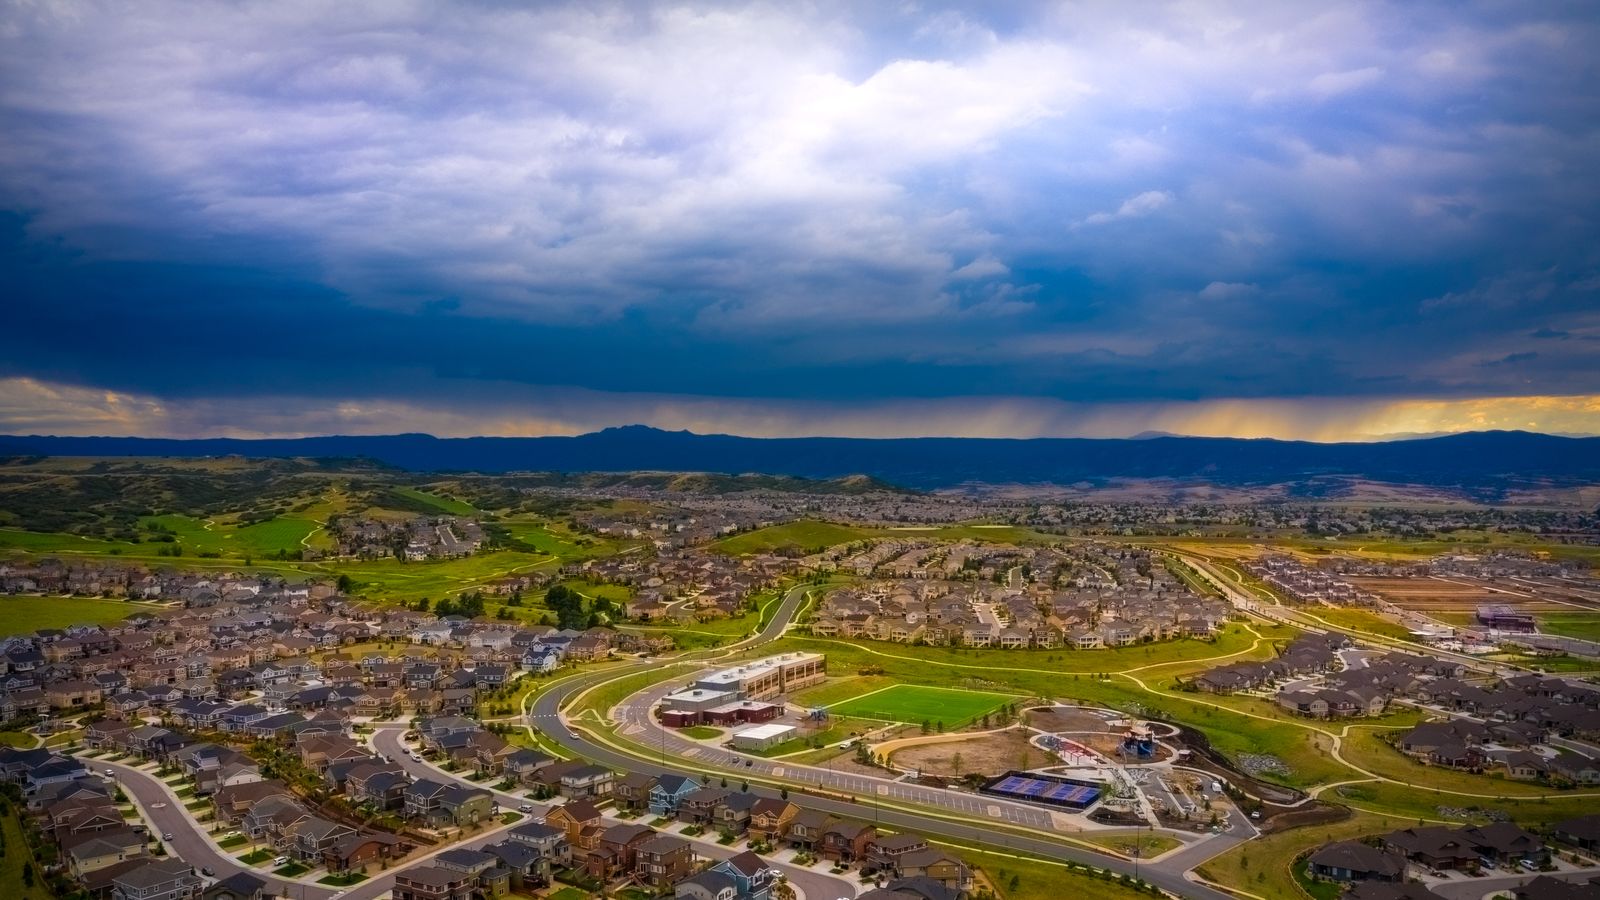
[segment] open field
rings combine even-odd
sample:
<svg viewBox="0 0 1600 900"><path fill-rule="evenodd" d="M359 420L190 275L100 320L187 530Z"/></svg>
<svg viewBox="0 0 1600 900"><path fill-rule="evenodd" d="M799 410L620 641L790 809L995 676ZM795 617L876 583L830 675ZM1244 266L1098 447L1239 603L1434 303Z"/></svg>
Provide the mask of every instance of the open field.
<svg viewBox="0 0 1600 900"><path fill-rule="evenodd" d="M356 594L377 599L414 600L421 597L436 599L480 588L503 577L542 568L555 568L565 561L615 553L632 545L603 539L566 539L554 526L547 530L554 553L496 550L457 559L408 562L397 559L300 561L272 559L268 549L288 543L291 554L299 551L301 537L323 533L314 521L286 518L237 529L219 522L208 531L200 520L172 515L157 518L178 535L178 543L186 548L182 558L161 556L159 550L172 545L158 542L128 543L89 539L62 533L48 534L0 528L0 549L64 557L110 557L127 562L188 571L250 572L277 575L294 580L313 579L332 580L347 574L357 585ZM583 589L620 598L616 588L602 587L597 590ZM201 552L221 553L221 558L200 557ZM491 616L498 604L489 602ZM525 528L543 528L523 522Z"/></svg>
<svg viewBox="0 0 1600 900"><path fill-rule="evenodd" d="M942 722L947 728L959 727L1020 698L1013 695L992 692L901 684L895 685L836 703L827 708L832 715L916 724L923 722Z"/></svg>
<svg viewBox="0 0 1600 900"><path fill-rule="evenodd" d="M1314 617L1337 627L1400 640L1412 640L1410 629L1381 615L1367 610L1349 607L1312 606L1301 611L1305 614Z"/></svg>
<svg viewBox="0 0 1600 900"><path fill-rule="evenodd" d="M1577 612L1555 612L1538 614L1537 618L1541 632L1595 641L1600 641L1600 612L1591 613Z"/></svg>
<svg viewBox="0 0 1600 900"><path fill-rule="evenodd" d="M440 514L460 516L474 516L478 511L470 504L457 499L406 487L391 488L392 493L416 502L421 506L434 508Z"/></svg>
<svg viewBox="0 0 1600 900"><path fill-rule="evenodd" d="M1453 576L1406 578L1354 577L1349 579L1361 588L1372 591L1400 607L1458 627L1469 627L1476 624L1475 614L1479 605L1503 605L1534 617L1542 631L1589 639L1600 639L1600 596L1574 584L1553 579L1478 579Z"/></svg>
<svg viewBox="0 0 1600 900"><path fill-rule="evenodd" d="M71 625L116 623L135 613L160 611L163 607L141 602L79 597L2 596L0 600L0 636L24 634L43 628L64 628Z"/></svg>
<svg viewBox="0 0 1600 900"><path fill-rule="evenodd" d="M787 548L796 548L805 552L814 552L839 544L847 543L875 536L875 531L812 520L800 520L780 525L758 529L721 540L710 545L710 549L732 555L764 553Z"/></svg>

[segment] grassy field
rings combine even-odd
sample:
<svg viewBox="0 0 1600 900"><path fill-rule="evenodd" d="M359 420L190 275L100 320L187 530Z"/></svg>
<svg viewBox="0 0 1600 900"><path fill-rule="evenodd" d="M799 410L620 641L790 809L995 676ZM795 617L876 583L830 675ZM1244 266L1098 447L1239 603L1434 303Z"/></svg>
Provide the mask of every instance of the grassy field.
<svg viewBox="0 0 1600 900"><path fill-rule="evenodd" d="M964 846L938 845L963 859L997 889L1002 900L1056 900L1063 897L1079 898L1083 900L1123 900L1148 899L1151 895L1106 876L1098 876L1080 867L1070 867L1061 863L1017 855L1001 849L979 850Z"/></svg>
<svg viewBox="0 0 1600 900"><path fill-rule="evenodd" d="M1267 835L1239 846L1203 864L1199 869L1200 874L1217 883L1234 886L1261 897L1288 898L1302 896L1291 869L1299 855L1331 842L1385 832L1417 824L1401 817L1359 814L1348 820L1332 824L1303 827Z"/></svg>
<svg viewBox="0 0 1600 900"><path fill-rule="evenodd" d="M1381 739L1381 731L1368 728L1352 728L1344 741L1343 754L1351 763L1375 774L1409 784L1422 785L1428 788L1498 796L1505 799L1552 793L1552 788L1534 783L1509 780L1497 775L1462 772L1425 765L1404 755Z"/></svg>
<svg viewBox="0 0 1600 900"><path fill-rule="evenodd" d="M1542 632L1600 642L1600 614L1581 612L1545 612L1538 614L1539 627Z"/></svg>
<svg viewBox="0 0 1600 900"><path fill-rule="evenodd" d="M0 596L0 636L16 635L30 633L42 628L62 628L78 624L109 624L119 622L136 612L150 612L162 608L147 603L97 598L66 597Z"/></svg>
<svg viewBox="0 0 1600 900"><path fill-rule="evenodd" d="M1136 852L1143 858L1150 859L1183 845L1181 841L1167 835L1154 833L1149 831L1121 831L1119 832L1090 832L1077 836L1077 840L1103 847L1131 856Z"/></svg>
<svg viewBox="0 0 1600 900"><path fill-rule="evenodd" d="M407 487L398 487L390 490L395 494L435 509L441 514L459 516L473 516L479 512L471 504L452 498Z"/></svg>
<svg viewBox="0 0 1600 900"><path fill-rule="evenodd" d="M710 545L711 550L733 555L764 553L786 548L796 548L808 552L814 552L832 546L879 536L876 531L811 520L799 520L794 522L755 530L718 541Z"/></svg>
<svg viewBox="0 0 1600 900"><path fill-rule="evenodd" d="M990 692L901 684L888 687L833 704L828 708L831 715L915 724L923 722L943 722L948 728L960 727L1019 699L1012 695Z"/></svg>
<svg viewBox="0 0 1600 900"><path fill-rule="evenodd" d="M28 844L15 808L7 802L7 811L0 818L0 827L3 831L5 852L0 858L0 885L6 885L4 896L9 900L49 900L51 895L44 885L43 873L35 866L34 871L34 887L24 887L23 866L31 863Z"/></svg>
<svg viewBox="0 0 1600 900"><path fill-rule="evenodd" d="M840 678L830 677L827 682L795 693L791 699L795 704L809 708L824 707L899 683L897 679L887 676L870 675L866 676L854 675Z"/></svg>
<svg viewBox="0 0 1600 900"><path fill-rule="evenodd" d="M104 553L121 552L138 548L142 545L118 541L110 541L63 533L32 532L9 528L0 529L0 549L13 549L41 553Z"/></svg>
<svg viewBox="0 0 1600 900"><path fill-rule="evenodd" d="M1397 623L1369 611L1356 608L1313 606L1302 611L1306 614L1338 627L1401 640L1412 640L1409 629Z"/></svg>
<svg viewBox="0 0 1600 900"><path fill-rule="evenodd" d="M13 731L0 731L0 746L5 746L21 748L31 748L39 742L34 735L23 732Z"/></svg>

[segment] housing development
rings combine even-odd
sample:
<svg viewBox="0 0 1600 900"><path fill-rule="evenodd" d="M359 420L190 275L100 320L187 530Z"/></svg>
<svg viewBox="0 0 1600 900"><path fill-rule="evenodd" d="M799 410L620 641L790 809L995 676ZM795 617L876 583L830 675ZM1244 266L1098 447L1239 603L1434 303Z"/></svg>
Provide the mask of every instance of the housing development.
<svg viewBox="0 0 1600 900"><path fill-rule="evenodd" d="M127 540L0 528L0 611L10 625L0 640L0 761L18 875L54 892L120 900L254 900L264 896L484 900L504 897L671 896L698 900L1046 898L1068 887L1087 896L1444 898L1588 896L1600 890L1600 820L1590 807L1600 781L1600 579L1593 568L1600 521L1566 516L1557 534L1457 543L1434 512L1403 519L1428 535L1382 538L1382 549L1285 531L1286 511L1191 510L1165 528L1144 504L1096 511L1095 527L1067 526L1077 508L1022 514L1010 498L963 497L955 523L934 516L941 495L735 491L505 491L484 479L355 493L342 486L280 502L276 518L168 513L136 523ZM1348 507L1343 519L1390 528L1395 513ZM262 522L305 522L268 537ZM1503 520L1549 521L1511 508ZM903 524L914 508L933 521Z"/></svg>

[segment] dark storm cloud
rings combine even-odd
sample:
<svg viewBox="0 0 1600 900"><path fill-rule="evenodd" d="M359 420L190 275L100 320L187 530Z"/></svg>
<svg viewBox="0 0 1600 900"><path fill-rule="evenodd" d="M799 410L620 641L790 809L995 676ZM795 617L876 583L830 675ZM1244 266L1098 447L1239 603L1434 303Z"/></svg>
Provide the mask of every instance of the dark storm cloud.
<svg viewBox="0 0 1600 900"><path fill-rule="evenodd" d="M741 6L141 4L139 8L63 3L0 11L0 194L7 325L0 333L0 377L166 398L353 397L489 409L527 403L547 390L595 392L804 404L810 412L904 399L1005 397L1094 404L1265 398L1455 398L1600 394L1600 259L1595 14L1583 4L1350 4L1328 9L1272 4L921 6Z"/></svg>

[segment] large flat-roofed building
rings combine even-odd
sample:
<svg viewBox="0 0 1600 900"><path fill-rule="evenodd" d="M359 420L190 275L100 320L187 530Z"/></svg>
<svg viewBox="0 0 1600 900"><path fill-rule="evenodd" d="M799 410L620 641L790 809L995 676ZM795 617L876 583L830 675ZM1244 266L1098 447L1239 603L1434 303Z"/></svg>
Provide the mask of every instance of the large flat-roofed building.
<svg viewBox="0 0 1600 900"><path fill-rule="evenodd" d="M1503 604L1479 605L1476 614L1477 621L1484 626L1502 631L1532 633L1537 630L1537 622L1531 614L1519 611L1511 606Z"/></svg>
<svg viewBox="0 0 1600 900"><path fill-rule="evenodd" d="M743 700L763 700L819 683L826 678L825 655L816 653L797 652L768 657L704 676L696 681L693 687L701 690L728 692Z"/></svg>
<svg viewBox="0 0 1600 900"><path fill-rule="evenodd" d="M735 748L754 751L763 750L792 739L798 735L797 726L774 723L769 723L748 728L735 732L731 736L731 742Z"/></svg>
<svg viewBox="0 0 1600 900"><path fill-rule="evenodd" d="M667 710L698 713L738 701L733 691L726 690L709 690L698 688L690 688L667 695L662 700L663 708Z"/></svg>

